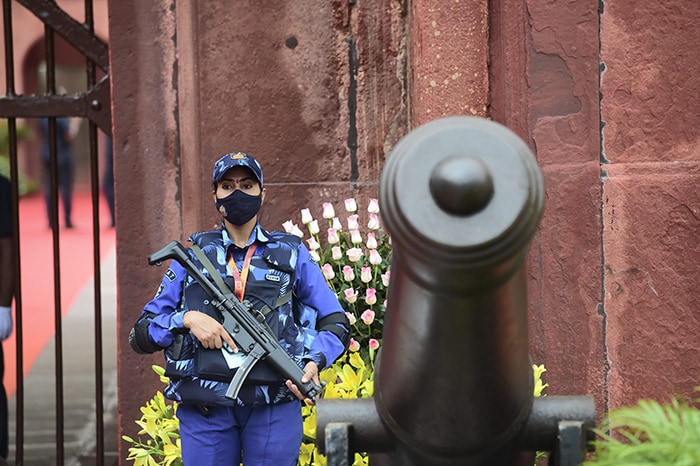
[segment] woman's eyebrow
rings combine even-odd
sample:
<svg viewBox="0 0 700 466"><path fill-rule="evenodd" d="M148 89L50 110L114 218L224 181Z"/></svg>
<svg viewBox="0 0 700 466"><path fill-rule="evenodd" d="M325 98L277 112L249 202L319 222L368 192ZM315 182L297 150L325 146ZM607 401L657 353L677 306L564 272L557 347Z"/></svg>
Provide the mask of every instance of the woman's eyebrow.
<svg viewBox="0 0 700 466"><path fill-rule="evenodd" d="M220 180L221 181L238 181L238 182L251 180L252 181L257 181L251 176L246 176L238 178L232 177L225 177Z"/></svg>

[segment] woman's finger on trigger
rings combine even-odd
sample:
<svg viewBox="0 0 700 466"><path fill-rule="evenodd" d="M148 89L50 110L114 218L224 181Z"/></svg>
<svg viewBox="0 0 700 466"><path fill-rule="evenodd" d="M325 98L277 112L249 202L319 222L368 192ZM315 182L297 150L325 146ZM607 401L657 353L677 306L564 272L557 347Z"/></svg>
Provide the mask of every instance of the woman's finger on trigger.
<svg viewBox="0 0 700 466"><path fill-rule="evenodd" d="M235 342L229 333L225 331L223 337L222 335L223 340L234 353L238 352L238 350L237 346Z"/></svg>

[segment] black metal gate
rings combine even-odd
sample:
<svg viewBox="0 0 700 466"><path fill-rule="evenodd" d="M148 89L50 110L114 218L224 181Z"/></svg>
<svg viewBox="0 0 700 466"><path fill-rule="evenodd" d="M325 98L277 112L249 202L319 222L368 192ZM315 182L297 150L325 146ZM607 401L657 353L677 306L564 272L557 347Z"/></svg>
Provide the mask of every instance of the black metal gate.
<svg viewBox="0 0 700 466"><path fill-rule="evenodd" d="M6 92L0 99L0 119L5 119L8 134L5 157L9 162L14 231L19 233L23 219L20 215L21 186L20 155L23 145L22 130L26 125L37 131L39 119L45 118L48 129L48 176L45 183L51 190L48 212L53 221L50 233L52 256L45 258L45 273L52 277L53 287L45 291L54 322L53 373L55 421L55 444L41 461L27 449L27 412L37 401L26 397L24 354L27 340L33 330L24 326L26 318L24 303L22 271L26 264L20 256L15 266L15 302L16 374L15 415L9 424L15 428L10 434L10 462L14 464L69 464L75 460L67 458L67 447L73 440L67 438L65 425L70 421L80 393L65 392L65 345L86 335L66 335L63 326L65 315L62 303L62 291L66 277L60 273L61 244L66 230L59 227L59 155L60 149L59 130L63 117L77 118L82 122L85 151L84 176L85 186L91 201L91 242L82 247L92 248L93 301L91 310L94 328L81 330L94 335L93 354L82 354L82 358L94 360L94 381L89 391L95 398L86 404L94 410L90 417L94 422L91 452L81 452L80 464L105 464L105 458L110 456L105 447L105 438L111 438L116 433L105 430L105 399L103 329L103 279L101 271L100 205L102 193L101 178L106 167L100 165L100 140L111 143L111 117L108 45L95 34L93 0L84 0L84 22L77 21L51 0L3 0L4 57ZM35 49L42 59L36 78L28 79L26 66L19 71L15 70L13 8L25 8L43 23L43 43ZM61 59L56 50L66 44L84 58L70 65L83 67L85 84L72 92L62 92L60 79ZM14 237L14 251L21 251L26 238L17 233ZM16 79L21 76L24 80L24 95L18 95ZM37 89L29 89L33 81ZM116 457L109 462L117 464Z"/></svg>

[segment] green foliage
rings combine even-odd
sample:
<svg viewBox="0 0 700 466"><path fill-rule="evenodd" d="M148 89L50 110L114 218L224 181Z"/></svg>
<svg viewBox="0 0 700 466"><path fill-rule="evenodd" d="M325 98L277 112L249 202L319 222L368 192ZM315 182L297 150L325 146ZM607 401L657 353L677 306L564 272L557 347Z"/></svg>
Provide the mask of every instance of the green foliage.
<svg viewBox="0 0 700 466"><path fill-rule="evenodd" d="M662 404L653 400L640 400L636 406L618 408L610 412L606 422L606 428L594 430L598 437L594 443L596 453L585 465L614 466L670 465L681 466L700 466L700 410L696 404L674 397L669 404Z"/></svg>
<svg viewBox="0 0 700 466"><path fill-rule="evenodd" d="M7 119L0 119L0 155L5 155L5 156L9 154L9 127ZM22 140L27 139L33 135L33 133L29 127L22 125L16 125L17 137L18 141Z"/></svg>
<svg viewBox="0 0 700 466"><path fill-rule="evenodd" d="M11 172L10 168L9 149L9 131L8 124L6 119L0 119L0 176L10 179ZM37 183L26 179L20 172L18 181L19 195L22 196L33 192L37 187ZM17 140L27 139L33 135L31 129L25 126L17 125Z"/></svg>

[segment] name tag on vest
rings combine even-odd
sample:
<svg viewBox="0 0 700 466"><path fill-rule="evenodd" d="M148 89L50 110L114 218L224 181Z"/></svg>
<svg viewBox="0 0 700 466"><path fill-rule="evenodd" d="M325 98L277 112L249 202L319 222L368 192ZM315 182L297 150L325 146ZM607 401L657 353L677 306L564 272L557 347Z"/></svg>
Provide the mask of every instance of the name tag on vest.
<svg viewBox="0 0 700 466"><path fill-rule="evenodd" d="M266 280L271 281L278 282L280 281L280 277L276 275L272 274L266 274L265 277Z"/></svg>

